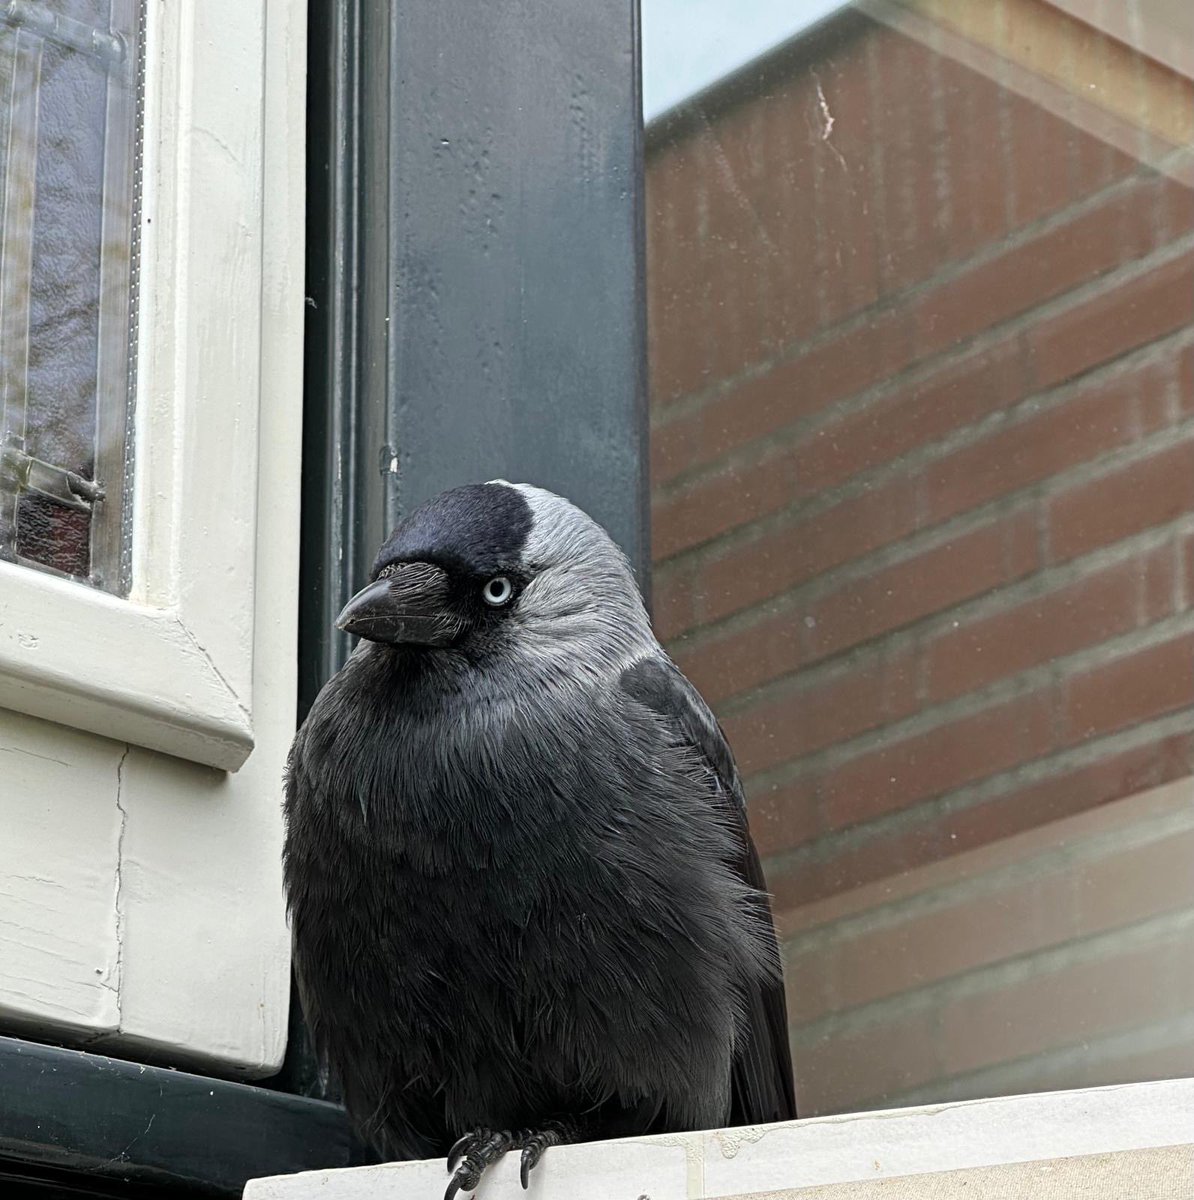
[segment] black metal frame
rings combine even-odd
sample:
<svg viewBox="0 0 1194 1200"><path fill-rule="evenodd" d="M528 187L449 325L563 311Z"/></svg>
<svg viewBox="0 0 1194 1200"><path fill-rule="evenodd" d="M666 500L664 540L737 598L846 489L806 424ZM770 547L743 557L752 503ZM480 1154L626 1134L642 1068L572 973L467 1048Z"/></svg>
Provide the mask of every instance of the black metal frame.
<svg viewBox="0 0 1194 1200"><path fill-rule="evenodd" d="M583 0L525 0L513 15L509 6L454 0L411 6L396 0L312 0L309 16L307 302L299 635L299 719L350 647L332 628L337 611L361 582L387 529L415 503L454 483L498 477L536 482L570 496L605 524L625 548L645 589L648 581L644 265L637 0L598 6ZM0 1188L5 1196L236 1196L247 1177L362 1161L341 1109L319 1099L322 1083L295 1003L286 1064L276 1078L252 1086L0 1037Z"/></svg>

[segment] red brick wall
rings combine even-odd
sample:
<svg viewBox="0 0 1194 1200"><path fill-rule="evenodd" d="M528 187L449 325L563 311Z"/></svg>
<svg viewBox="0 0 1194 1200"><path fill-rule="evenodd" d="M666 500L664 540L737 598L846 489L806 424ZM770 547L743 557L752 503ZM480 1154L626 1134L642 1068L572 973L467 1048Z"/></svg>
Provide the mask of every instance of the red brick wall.
<svg viewBox="0 0 1194 1200"><path fill-rule="evenodd" d="M748 779L756 825L782 904L799 903L1189 771L1194 670L1186 607L1194 556L1194 200L1188 187L1131 159L985 78L892 31L872 25L793 63L791 75L652 148L648 169L656 619L665 642L720 712ZM834 119L829 137L822 136L818 86Z"/></svg>
<svg viewBox="0 0 1194 1200"><path fill-rule="evenodd" d="M1194 1014L1190 1001L1194 972L1194 785L1187 779L980 848L791 912L784 928L798 1096L802 1114L1194 1075Z"/></svg>
<svg viewBox="0 0 1194 1200"><path fill-rule="evenodd" d="M802 906L961 854L1187 775L1194 769L1194 202L1188 147L1134 156L1087 131L1077 92L1067 116L896 30L850 16L650 134L647 183L655 611L661 639L717 710L743 769L756 836L783 921L799 923ZM1194 106L1190 83L1149 62L1138 74L1166 104Z"/></svg>

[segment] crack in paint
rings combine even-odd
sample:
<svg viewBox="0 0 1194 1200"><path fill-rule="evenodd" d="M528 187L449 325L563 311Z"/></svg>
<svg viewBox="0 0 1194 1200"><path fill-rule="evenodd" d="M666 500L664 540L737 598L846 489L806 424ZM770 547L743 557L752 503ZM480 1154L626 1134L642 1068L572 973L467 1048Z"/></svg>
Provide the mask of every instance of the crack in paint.
<svg viewBox="0 0 1194 1200"><path fill-rule="evenodd" d="M0 746L0 753L19 754L43 761L49 762L69 768L72 764L65 760L47 755L41 754L20 746Z"/></svg>
<svg viewBox="0 0 1194 1200"><path fill-rule="evenodd" d="M197 639L193 633L183 621L179 620L178 624L185 635L227 690L239 710L247 722L251 724L251 715L248 709L241 700L237 692L214 661L211 655Z"/></svg>
<svg viewBox="0 0 1194 1200"><path fill-rule="evenodd" d="M114 993L116 1004L116 1032L120 1031L122 1020L121 994L123 978L124 936L125 930L123 860L128 815L122 796L124 767L132 747L127 743L117 765L116 778L116 806L120 815L115 872L115 915L116 959L112 982L105 982L105 986Z"/></svg>

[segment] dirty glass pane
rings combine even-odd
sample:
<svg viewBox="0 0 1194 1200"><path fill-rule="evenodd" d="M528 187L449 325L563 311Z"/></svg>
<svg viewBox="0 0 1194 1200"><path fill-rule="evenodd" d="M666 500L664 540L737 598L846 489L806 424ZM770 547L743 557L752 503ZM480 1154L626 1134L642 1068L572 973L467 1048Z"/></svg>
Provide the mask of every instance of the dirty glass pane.
<svg viewBox="0 0 1194 1200"><path fill-rule="evenodd" d="M1186 0L875 0L869 3L644 0L654 591L658 629L668 649L714 705L739 759L785 947L799 1106L803 1115L1194 1073L1194 153L1194 6Z"/></svg>
<svg viewBox="0 0 1194 1200"><path fill-rule="evenodd" d="M134 266L140 5L132 0L59 0L53 3L18 2L0 6L0 455L0 558L62 574L121 595L128 591L132 446L130 442Z"/></svg>

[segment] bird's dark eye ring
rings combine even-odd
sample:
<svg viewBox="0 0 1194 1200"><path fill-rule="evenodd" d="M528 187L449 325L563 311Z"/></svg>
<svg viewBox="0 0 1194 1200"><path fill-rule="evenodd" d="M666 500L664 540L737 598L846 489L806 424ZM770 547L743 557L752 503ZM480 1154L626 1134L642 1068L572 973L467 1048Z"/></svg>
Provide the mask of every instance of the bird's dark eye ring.
<svg viewBox="0 0 1194 1200"><path fill-rule="evenodd" d="M513 594L513 585L509 578L502 576L497 576L487 580L482 589L482 599L489 605L495 607L501 607L509 602Z"/></svg>

